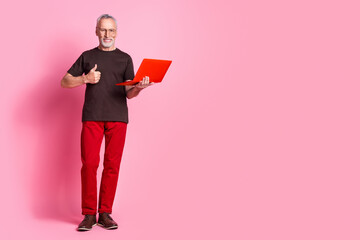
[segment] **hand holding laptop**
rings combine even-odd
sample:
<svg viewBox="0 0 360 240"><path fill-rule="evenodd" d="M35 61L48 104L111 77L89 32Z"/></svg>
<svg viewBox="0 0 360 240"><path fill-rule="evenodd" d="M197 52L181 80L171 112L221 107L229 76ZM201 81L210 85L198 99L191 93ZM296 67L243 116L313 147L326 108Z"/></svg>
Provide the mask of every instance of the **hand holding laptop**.
<svg viewBox="0 0 360 240"><path fill-rule="evenodd" d="M150 82L150 78L147 76L145 76L141 81L136 83L137 84L124 86L126 87L126 91L129 91L130 89L135 88L140 91L141 90L149 86L151 86L155 84L154 82ZM126 79L125 83L132 81L131 79L127 80Z"/></svg>
<svg viewBox="0 0 360 240"><path fill-rule="evenodd" d="M145 88L149 86L151 86L155 84L154 82L150 82L150 78L147 76L145 76L142 81L141 81L135 85L136 88L140 90Z"/></svg>
<svg viewBox="0 0 360 240"><path fill-rule="evenodd" d="M151 78L151 82L158 83L162 81L172 61L170 60L148 59L143 59L143 60L133 80L120 83L119 83L115 85L120 85L124 86L129 85L135 85L139 84L139 87L144 86L144 84L149 84L150 82L150 76ZM139 83L139 82L144 82L140 84Z"/></svg>

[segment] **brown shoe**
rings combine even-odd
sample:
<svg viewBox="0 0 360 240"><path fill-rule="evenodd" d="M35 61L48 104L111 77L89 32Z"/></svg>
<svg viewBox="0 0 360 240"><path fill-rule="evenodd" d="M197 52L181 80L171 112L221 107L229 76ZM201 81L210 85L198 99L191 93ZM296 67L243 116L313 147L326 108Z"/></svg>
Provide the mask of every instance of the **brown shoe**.
<svg viewBox="0 0 360 240"><path fill-rule="evenodd" d="M96 225L96 215L85 215L84 219L83 220L79 225L77 229L79 231L87 231L92 229L92 227Z"/></svg>
<svg viewBox="0 0 360 240"><path fill-rule="evenodd" d="M118 227L117 223L113 220L109 214L110 213L99 213L98 223L96 223L100 226L101 226L106 229L117 229Z"/></svg>

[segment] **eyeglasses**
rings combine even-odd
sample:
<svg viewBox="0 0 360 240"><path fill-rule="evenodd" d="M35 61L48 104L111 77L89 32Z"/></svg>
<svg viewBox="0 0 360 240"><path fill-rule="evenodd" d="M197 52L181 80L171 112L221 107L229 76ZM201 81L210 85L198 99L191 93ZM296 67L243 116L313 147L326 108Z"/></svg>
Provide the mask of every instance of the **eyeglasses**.
<svg viewBox="0 0 360 240"><path fill-rule="evenodd" d="M107 32L109 32L109 34L115 34L116 33L116 29L110 29L98 28L100 32L100 33L105 34Z"/></svg>

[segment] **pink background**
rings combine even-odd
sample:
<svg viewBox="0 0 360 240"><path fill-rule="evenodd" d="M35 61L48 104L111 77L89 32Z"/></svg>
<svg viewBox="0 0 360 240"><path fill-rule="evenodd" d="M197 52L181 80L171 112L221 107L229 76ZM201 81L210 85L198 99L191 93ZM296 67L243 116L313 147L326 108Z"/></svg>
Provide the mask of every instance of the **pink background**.
<svg viewBox="0 0 360 240"><path fill-rule="evenodd" d="M360 157L359 70L360 59L359 4L356 0L321 1L317 0L287 1L192 0L84 1L64 0L55 2L42 0L26 1L12 0L1 6L1 83L0 104L1 210L0 226L2 239L24 239L30 236L39 239L152 239L226 239L273 240L318 239L360 239L359 161ZM80 133L84 86L74 89L60 89L60 80L80 54L99 44L94 32L96 18L103 13L113 14L119 21L117 47L133 56L136 71L143 58L173 59L173 63L163 82L146 90L137 98L129 101L130 120L113 215L121 227L115 231L107 231L99 227L85 233L76 232L75 228L82 218L80 210Z"/></svg>

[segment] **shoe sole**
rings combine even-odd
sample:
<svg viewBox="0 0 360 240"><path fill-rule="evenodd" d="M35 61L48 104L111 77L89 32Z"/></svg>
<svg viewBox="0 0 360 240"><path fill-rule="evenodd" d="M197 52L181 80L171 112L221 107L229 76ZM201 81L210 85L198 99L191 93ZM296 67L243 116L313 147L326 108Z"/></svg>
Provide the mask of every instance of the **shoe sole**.
<svg viewBox="0 0 360 240"><path fill-rule="evenodd" d="M93 227L98 224L95 224L97 223L93 224L91 228L81 227L82 228L77 228L78 231L88 231L92 229L92 227Z"/></svg>
<svg viewBox="0 0 360 240"><path fill-rule="evenodd" d="M113 230L118 228L118 226L105 227L105 226L100 223L97 223L97 225L102 227L108 230Z"/></svg>

